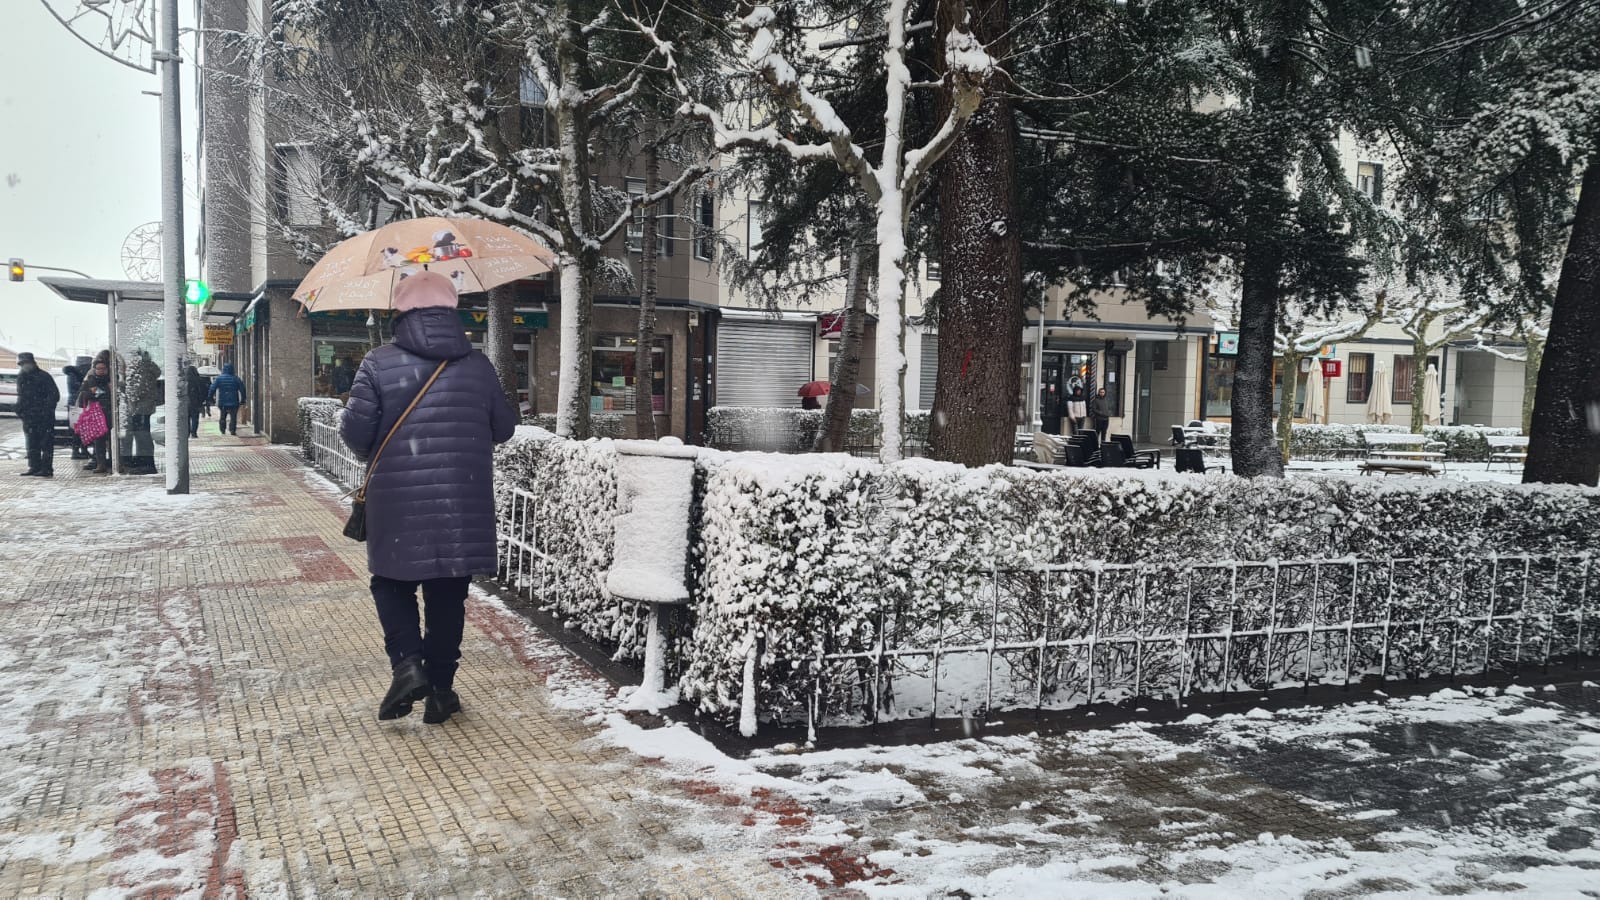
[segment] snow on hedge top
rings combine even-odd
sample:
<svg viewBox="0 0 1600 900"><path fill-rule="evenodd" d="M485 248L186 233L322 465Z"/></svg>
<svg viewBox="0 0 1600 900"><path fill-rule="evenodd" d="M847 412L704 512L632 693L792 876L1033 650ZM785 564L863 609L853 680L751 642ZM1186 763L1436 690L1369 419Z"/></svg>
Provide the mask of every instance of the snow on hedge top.
<svg viewBox="0 0 1600 900"><path fill-rule="evenodd" d="M862 474L876 467L875 462L843 454L791 454L746 452L742 453L717 453L707 457L717 463L716 468L730 476L751 482L763 488L773 489L810 479L819 479L825 484L841 484L849 477Z"/></svg>

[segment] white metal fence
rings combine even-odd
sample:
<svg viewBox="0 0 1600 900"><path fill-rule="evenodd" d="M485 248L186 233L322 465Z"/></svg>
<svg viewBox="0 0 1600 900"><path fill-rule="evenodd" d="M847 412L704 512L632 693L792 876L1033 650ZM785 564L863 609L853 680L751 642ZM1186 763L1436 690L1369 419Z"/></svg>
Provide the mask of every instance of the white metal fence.
<svg viewBox="0 0 1600 900"><path fill-rule="evenodd" d="M324 422L311 421L311 461L330 474L334 479L347 487L358 487L365 475L366 465L351 453L340 438L338 426Z"/></svg>
<svg viewBox="0 0 1600 900"><path fill-rule="evenodd" d="M1001 709L1056 709L1135 698L1180 700L1194 693L1350 684L1363 678L1444 678L1546 666L1554 660L1600 653L1600 570L1589 556L1492 555L1476 559L1318 559L1287 562L1224 562L1187 565L1073 563L1019 571L993 570L978 602L952 602L930 615L910 613L884 597L869 611L870 633L856 637L849 648L820 643L820 653L810 660L779 660L768 668L808 671L812 684L805 710L762 708L767 715L800 716L815 724L986 714Z"/></svg>

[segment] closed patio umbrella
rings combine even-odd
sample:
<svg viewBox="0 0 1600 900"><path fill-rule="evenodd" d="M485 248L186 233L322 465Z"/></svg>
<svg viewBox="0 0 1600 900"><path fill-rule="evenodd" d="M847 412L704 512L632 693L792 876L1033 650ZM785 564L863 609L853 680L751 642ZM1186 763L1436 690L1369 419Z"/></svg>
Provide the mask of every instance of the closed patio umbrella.
<svg viewBox="0 0 1600 900"><path fill-rule="evenodd" d="M1376 367L1366 406L1367 419L1369 423L1389 424L1392 416L1390 377L1386 369L1380 364Z"/></svg>
<svg viewBox="0 0 1600 900"><path fill-rule="evenodd" d="M1323 394L1323 382L1318 369L1314 369L1307 379L1306 388L1307 392L1305 407L1305 415L1308 421L1314 424L1326 422L1326 415Z"/></svg>
<svg viewBox="0 0 1600 900"><path fill-rule="evenodd" d="M1439 375L1435 366L1430 363L1426 369L1423 396L1423 405L1425 424L1430 425L1442 425L1442 396Z"/></svg>

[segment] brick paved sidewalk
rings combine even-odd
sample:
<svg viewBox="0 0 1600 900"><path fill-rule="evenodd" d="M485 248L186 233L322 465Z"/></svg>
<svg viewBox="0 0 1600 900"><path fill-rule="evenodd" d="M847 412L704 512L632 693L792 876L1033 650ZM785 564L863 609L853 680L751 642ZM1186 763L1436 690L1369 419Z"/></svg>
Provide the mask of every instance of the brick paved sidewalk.
<svg viewBox="0 0 1600 900"><path fill-rule="evenodd" d="M380 636L367 592L363 549L340 536L343 515L332 491L301 465L294 450L206 433L193 447L194 495L168 498L157 477L110 478L83 473L61 452L53 482L0 473L0 507L7 511L6 578L0 581L0 665L8 687L0 702L0 896L82 895L95 891L152 895L772 895L811 892L754 853L706 850L671 827L681 812L648 789L637 758L588 742L595 729L549 704L538 659L515 649L521 625L474 598L458 684L466 710L441 728L421 724L420 712L400 722L377 723L375 705L388 683Z"/></svg>

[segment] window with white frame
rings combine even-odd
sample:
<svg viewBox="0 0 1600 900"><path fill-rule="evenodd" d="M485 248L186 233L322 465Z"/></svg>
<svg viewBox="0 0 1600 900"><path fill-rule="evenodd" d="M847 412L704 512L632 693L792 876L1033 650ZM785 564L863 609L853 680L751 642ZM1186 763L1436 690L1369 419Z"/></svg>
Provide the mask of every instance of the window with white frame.
<svg viewBox="0 0 1600 900"><path fill-rule="evenodd" d="M642 205L635 205L626 230L626 246L629 251L638 252L642 249L642 238L645 213ZM626 178L626 186L629 203L636 203L645 196L644 183L642 179Z"/></svg>
<svg viewBox="0 0 1600 900"><path fill-rule="evenodd" d="M763 226L767 216L766 202L751 199L748 204L747 223L747 240L746 245L748 254L753 258L763 243Z"/></svg>
<svg viewBox="0 0 1600 900"><path fill-rule="evenodd" d="M1357 166L1356 181L1356 187L1358 192L1365 196L1375 204L1382 205L1384 192L1383 179L1383 165L1375 162L1359 162Z"/></svg>
<svg viewBox="0 0 1600 900"><path fill-rule="evenodd" d="M694 240L694 258L702 260L712 260L714 251L715 211L715 199L708 190L699 194L696 200L696 216Z"/></svg>

